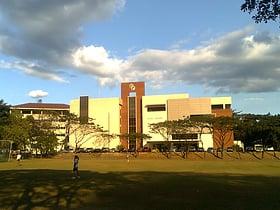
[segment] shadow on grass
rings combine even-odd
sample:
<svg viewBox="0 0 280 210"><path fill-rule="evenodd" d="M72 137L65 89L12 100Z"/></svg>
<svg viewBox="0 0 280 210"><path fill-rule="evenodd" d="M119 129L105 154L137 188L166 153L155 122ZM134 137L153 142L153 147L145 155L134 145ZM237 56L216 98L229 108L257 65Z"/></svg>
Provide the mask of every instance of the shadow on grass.
<svg viewBox="0 0 280 210"><path fill-rule="evenodd" d="M240 159L240 155L239 153L239 157L237 157L232 153L226 152L225 154L229 157L233 159Z"/></svg>
<svg viewBox="0 0 280 210"><path fill-rule="evenodd" d="M0 209L279 209L280 203L279 199L280 193L279 189L280 185L279 177L251 176L237 175L239 174L227 175L220 174L214 175L186 172L178 173L154 172L128 172L96 173L88 171L81 171L81 179L72 179L72 175L70 171L56 170L15 170L11 171L0 171Z"/></svg>

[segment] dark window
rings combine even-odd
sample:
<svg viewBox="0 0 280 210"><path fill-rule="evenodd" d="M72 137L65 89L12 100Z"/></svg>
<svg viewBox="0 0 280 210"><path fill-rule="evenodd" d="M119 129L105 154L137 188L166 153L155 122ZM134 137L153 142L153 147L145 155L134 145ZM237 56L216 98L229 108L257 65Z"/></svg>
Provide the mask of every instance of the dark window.
<svg viewBox="0 0 280 210"><path fill-rule="evenodd" d="M147 107L147 111L150 112L162 111L166 111L166 109L165 104L160 104L158 105L148 105Z"/></svg>
<svg viewBox="0 0 280 210"><path fill-rule="evenodd" d="M194 133L190 133L186 134L172 134L172 140L177 140L186 139L184 140L191 139L198 139L198 134Z"/></svg>
<svg viewBox="0 0 280 210"><path fill-rule="evenodd" d="M80 99L80 123L84 124L87 123L88 123L88 96L81 96Z"/></svg>
<svg viewBox="0 0 280 210"><path fill-rule="evenodd" d="M211 108L214 109L223 109L223 104L218 104L216 105L212 105Z"/></svg>
<svg viewBox="0 0 280 210"><path fill-rule="evenodd" d="M35 114L41 114L41 110L32 110L32 113Z"/></svg>
<svg viewBox="0 0 280 210"><path fill-rule="evenodd" d="M22 110L22 114L31 114L31 110Z"/></svg>
<svg viewBox="0 0 280 210"><path fill-rule="evenodd" d="M136 133L136 97L129 97L128 100L128 129L129 129L128 132L131 133Z"/></svg>
<svg viewBox="0 0 280 210"><path fill-rule="evenodd" d="M225 107L227 109L231 109L231 104L226 104Z"/></svg>

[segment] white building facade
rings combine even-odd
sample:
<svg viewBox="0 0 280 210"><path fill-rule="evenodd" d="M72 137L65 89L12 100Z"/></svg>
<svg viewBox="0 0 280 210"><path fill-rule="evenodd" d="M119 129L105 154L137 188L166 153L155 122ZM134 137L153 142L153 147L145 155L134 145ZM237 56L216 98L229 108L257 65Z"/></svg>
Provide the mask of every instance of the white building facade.
<svg viewBox="0 0 280 210"><path fill-rule="evenodd" d="M119 145L122 145L126 148L134 147L138 148L147 146L151 148L159 148L166 143L166 138L158 134L150 133L150 124L160 122L184 119L194 116L212 115L213 116L232 116L231 105L232 101L231 97L216 97L190 98L188 93L179 94L157 95L145 96L145 82L128 82L122 83L121 98L100 98L92 99L87 96L82 96L78 99L70 101L70 113L76 114L81 118L89 118L94 119L94 123L99 125L108 134L116 136L107 140L99 141L93 137L77 147L90 148L100 148L104 147L111 148L115 148ZM168 140L178 148L187 143L196 147L202 147L206 150L209 147L214 147L213 136L215 132L205 129L203 132L193 131L185 135L172 135ZM136 139L130 141L120 138L120 135L131 133L143 133L152 137L148 139ZM70 134L70 145L75 148L75 139Z"/></svg>

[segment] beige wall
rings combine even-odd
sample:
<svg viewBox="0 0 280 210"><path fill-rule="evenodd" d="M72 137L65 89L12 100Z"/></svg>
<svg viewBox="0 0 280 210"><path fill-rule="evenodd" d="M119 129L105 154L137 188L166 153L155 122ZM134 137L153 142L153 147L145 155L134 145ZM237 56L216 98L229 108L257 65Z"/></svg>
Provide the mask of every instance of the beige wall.
<svg viewBox="0 0 280 210"><path fill-rule="evenodd" d="M147 141L161 141L165 140L161 135L157 134L153 134L148 131L150 131L149 124L154 123L162 122L167 120L167 103L168 99L188 98L190 96L187 94L172 94L168 95L164 95L144 96L142 98L142 114L143 128L143 132L144 134L148 134L153 138L148 140L144 140L144 146ZM147 107L150 105L158 105L160 104L165 104L166 110L162 111L148 112Z"/></svg>
<svg viewBox="0 0 280 210"><path fill-rule="evenodd" d="M120 106L121 100L118 98L103 98L91 99L89 98L88 112L89 118L94 119L94 123L100 125L103 129L105 131L110 134L120 134ZM119 138L117 137L113 139L107 139L101 140L93 137L82 145L80 146L83 148L91 147L96 148L100 148L105 147L114 148L120 144ZM80 99L70 100L70 113L73 113L79 116L80 110ZM75 146L74 142L74 138L70 136L70 145L74 147Z"/></svg>
<svg viewBox="0 0 280 210"><path fill-rule="evenodd" d="M211 99L209 98L186 98L184 99L169 99L167 103L168 105L168 120L174 120L183 119L190 116L190 115L194 115L211 114L211 103L210 105Z"/></svg>
<svg viewBox="0 0 280 210"><path fill-rule="evenodd" d="M232 104L232 98L230 97L212 97L211 100L211 105L216 105L221 104L225 105L226 104Z"/></svg>

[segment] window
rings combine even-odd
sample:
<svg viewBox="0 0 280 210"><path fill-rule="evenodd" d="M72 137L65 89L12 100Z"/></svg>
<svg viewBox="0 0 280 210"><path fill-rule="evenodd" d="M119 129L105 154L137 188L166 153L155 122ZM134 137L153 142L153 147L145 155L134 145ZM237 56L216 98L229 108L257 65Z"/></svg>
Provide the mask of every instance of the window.
<svg viewBox="0 0 280 210"><path fill-rule="evenodd" d="M231 104L226 104L225 107L227 109L231 109Z"/></svg>
<svg viewBox="0 0 280 210"><path fill-rule="evenodd" d="M31 114L31 110L22 110L22 114Z"/></svg>
<svg viewBox="0 0 280 210"><path fill-rule="evenodd" d="M35 114L41 114L41 110L32 110L32 113Z"/></svg>
<svg viewBox="0 0 280 210"><path fill-rule="evenodd" d="M223 109L223 104L218 104L216 105L212 105L211 108L214 109Z"/></svg>
<svg viewBox="0 0 280 210"><path fill-rule="evenodd" d="M194 133L190 133L186 134L172 134L172 140L180 140L185 139L183 140L192 139L198 139L198 134Z"/></svg>
<svg viewBox="0 0 280 210"><path fill-rule="evenodd" d="M128 130L129 128L128 132L131 133L135 133L136 131L136 97L129 97L128 100Z"/></svg>
<svg viewBox="0 0 280 210"><path fill-rule="evenodd" d="M147 107L147 111L150 112L162 111L166 111L166 109L165 104L159 104L157 105L148 105Z"/></svg>

